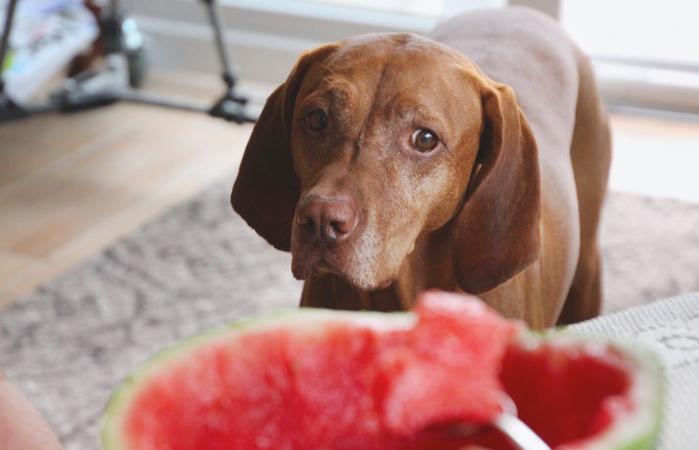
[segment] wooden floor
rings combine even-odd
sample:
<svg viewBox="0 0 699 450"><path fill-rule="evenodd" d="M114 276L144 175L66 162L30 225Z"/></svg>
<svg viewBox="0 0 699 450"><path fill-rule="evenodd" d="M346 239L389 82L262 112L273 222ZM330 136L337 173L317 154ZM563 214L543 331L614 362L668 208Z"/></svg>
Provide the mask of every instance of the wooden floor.
<svg viewBox="0 0 699 450"><path fill-rule="evenodd" d="M227 176L232 180L251 129L249 125L239 126L197 114L136 105L120 104L90 112L68 115L48 115L0 125L0 307L30 292L34 287L96 252L125 233L174 204L192 195L215 180ZM165 91L177 91L177 81L160 79L157 87ZM187 94L199 99L209 94L204 90L188 89ZM214 79L209 85L220 87Z"/></svg>
<svg viewBox="0 0 699 450"><path fill-rule="evenodd" d="M201 115L142 106L121 104L115 106L69 116L49 115L0 126L0 308L28 293L38 285L89 256L150 218L195 193L217 179L226 176L232 181L251 127L230 124ZM617 140L626 146L617 153L633 160L635 141L653 138L670 142L680 136L684 143L699 143L699 125L622 117L615 117L614 123ZM220 85L215 79L197 83L171 76L156 76L152 86L158 90L182 93L199 98L207 98L216 93ZM625 164L616 171L623 178ZM662 164L678 164L663 159Z"/></svg>

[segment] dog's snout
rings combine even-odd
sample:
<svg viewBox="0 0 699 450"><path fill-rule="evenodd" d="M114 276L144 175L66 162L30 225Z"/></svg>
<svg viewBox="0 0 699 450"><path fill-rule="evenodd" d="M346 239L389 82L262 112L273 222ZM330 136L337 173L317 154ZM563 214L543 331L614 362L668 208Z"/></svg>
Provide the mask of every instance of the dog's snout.
<svg viewBox="0 0 699 450"><path fill-rule="evenodd" d="M311 196L301 203L297 213L297 222L311 238L321 244L330 244L348 238L357 226L358 222L358 215L353 202L348 199L327 199L316 196Z"/></svg>

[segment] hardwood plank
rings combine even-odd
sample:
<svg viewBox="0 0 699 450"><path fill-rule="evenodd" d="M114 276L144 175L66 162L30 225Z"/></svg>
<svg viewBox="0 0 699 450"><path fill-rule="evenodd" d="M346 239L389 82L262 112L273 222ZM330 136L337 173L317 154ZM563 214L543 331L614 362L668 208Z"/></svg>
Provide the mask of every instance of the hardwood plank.
<svg viewBox="0 0 699 450"><path fill-rule="evenodd" d="M213 157L194 162L188 170L172 176L169 181L160 185L148 195L126 208L81 232L51 253L26 267L19 276L3 280L0 276L0 291L17 298L27 294L38 285L48 280L94 254L120 237L139 226L146 221L165 211L170 207L189 197L208 185L210 181L235 169L235 162L231 168L229 158Z"/></svg>
<svg viewBox="0 0 699 450"><path fill-rule="evenodd" d="M209 125L193 118L181 118L188 113L151 113L145 126L140 120L141 107L131 106L136 117L130 125L124 128L117 138L98 149L73 156L69 164L45 170L30 183L25 181L21 190L0 197L0 208L4 213L0 218L0 247L28 255L45 256L94 224L128 207L157 188L175 173L188 170L194 161L215 154L226 155L230 161L227 167L233 167L249 130L241 131L228 124L208 120ZM237 142L238 149L228 148L230 143Z"/></svg>
<svg viewBox="0 0 699 450"><path fill-rule="evenodd" d="M25 255L15 253L0 249L0 280L10 278L14 276L35 261L34 258L31 258Z"/></svg>
<svg viewBox="0 0 699 450"><path fill-rule="evenodd" d="M699 184L696 180L696 169L699 165L699 123L683 122L643 117L612 116L613 140L612 164L609 183L610 189L658 197L675 198L692 202L699 202Z"/></svg>
<svg viewBox="0 0 699 450"><path fill-rule="evenodd" d="M610 118L614 134L632 134L637 137L646 136L664 137L670 139L692 139L696 143L699 138L699 122L679 121L660 118L617 115L612 115Z"/></svg>
<svg viewBox="0 0 699 450"><path fill-rule="evenodd" d="M8 292L0 291L0 312L4 308L8 306L15 301L17 297L16 297L14 293Z"/></svg>
<svg viewBox="0 0 699 450"><path fill-rule="evenodd" d="M19 121L6 123L0 126L0 142L2 142L2 155L3 163L0 167L0 191L12 183L54 163L66 156L88 150L91 142L102 140L121 129L124 124L119 120L113 120L116 106L88 112L64 115L52 114L42 115Z"/></svg>

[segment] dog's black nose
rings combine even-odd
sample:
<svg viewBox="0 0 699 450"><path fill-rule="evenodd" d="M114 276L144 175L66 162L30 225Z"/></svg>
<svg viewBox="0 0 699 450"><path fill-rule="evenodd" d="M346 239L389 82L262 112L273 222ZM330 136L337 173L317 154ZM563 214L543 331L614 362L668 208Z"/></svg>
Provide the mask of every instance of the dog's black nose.
<svg viewBox="0 0 699 450"><path fill-rule="evenodd" d="M358 225L358 215L353 201L349 199L325 198L313 195L300 202L297 212L297 222L311 238L320 244L331 244L348 238Z"/></svg>

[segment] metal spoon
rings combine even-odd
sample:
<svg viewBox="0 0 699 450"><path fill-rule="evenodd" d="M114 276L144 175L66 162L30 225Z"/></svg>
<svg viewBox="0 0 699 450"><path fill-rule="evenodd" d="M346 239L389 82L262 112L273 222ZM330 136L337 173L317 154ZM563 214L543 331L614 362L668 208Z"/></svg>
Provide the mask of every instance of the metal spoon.
<svg viewBox="0 0 699 450"><path fill-rule="evenodd" d="M502 401L503 412L499 415L491 425L502 433L521 450L551 450L551 447L547 444L527 425L518 418L516 406L509 396L505 396ZM463 425L455 427L455 432L463 436L467 436L476 432L480 428L467 425Z"/></svg>

